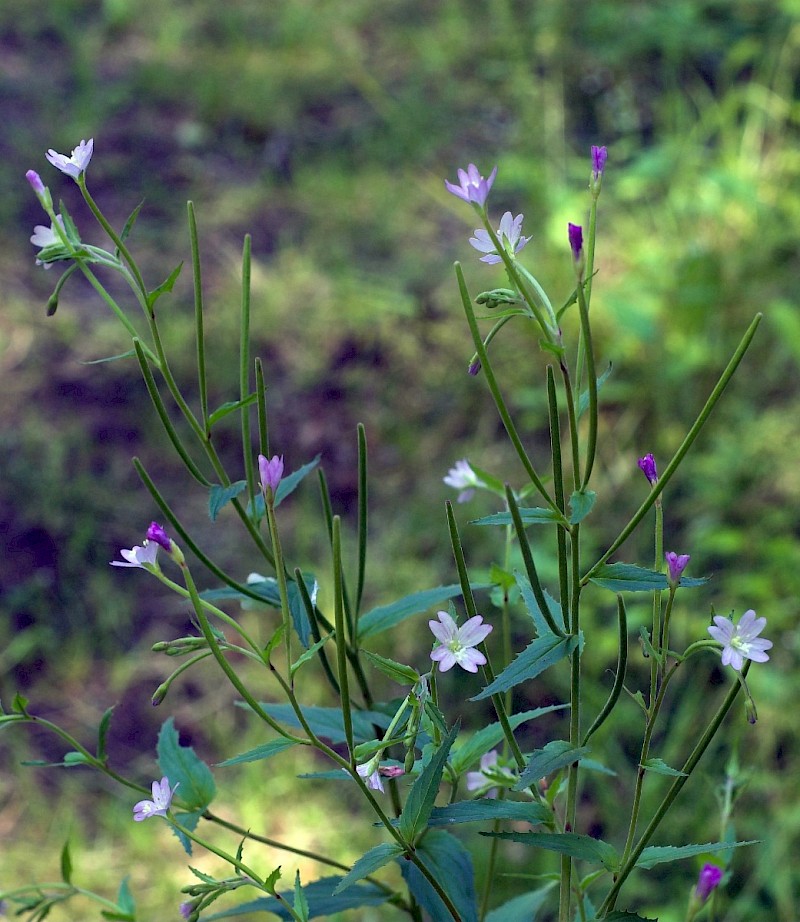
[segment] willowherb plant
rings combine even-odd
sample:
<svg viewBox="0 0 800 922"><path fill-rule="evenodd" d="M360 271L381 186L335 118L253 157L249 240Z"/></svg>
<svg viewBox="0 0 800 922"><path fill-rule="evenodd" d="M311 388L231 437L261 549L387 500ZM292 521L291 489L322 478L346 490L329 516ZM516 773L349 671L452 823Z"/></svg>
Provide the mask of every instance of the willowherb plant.
<svg viewBox="0 0 800 922"><path fill-rule="evenodd" d="M300 921L382 903L415 921L508 922L637 919L651 907L619 909L630 875L672 861L695 860L702 868L684 900L687 921L713 906L732 873L738 843L729 834L733 783L724 804L721 841L667 846L650 844L741 692L751 723L757 713L745 679L753 662L766 662L771 642L760 637L767 620L748 609L736 623L719 615L684 648L673 649L670 625L678 596L706 581L684 575L691 556L663 550L663 494L736 370L759 325L757 314L692 427L660 474L652 453L637 460L651 490L604 552L587 567L581 530L597 499L591 487L599 435L599 390L609 373L598 374L590 317L598 203L608 158L605 147L591 148L590 223L566 228L576 286L556 305L518 257L531 238L522 235L523 216L506 211L495 229L487 205L498 167L486 179L472 163L446 189L472 207L481 226L469 241L484 263L504 266L507 286L470 296L460 264L455 274L474 349L468 372L485 380L526 479L517 489L463 458L443 478L464 503L479 489L495 497L500 510L475 524L499 530L502 562L492 569L500 617L480 613L467 561L453 507L445 506L458 581L363 612L367 554L367 445L364 427L358 426L358 553L354 577L343 567L341 529L321 475L325 531L334 561L328 577L316 577L287 557L281 544L281 504L319 464L317 458L290 473L270 445L262 366L250 357L250 240L244 242L239 395L216 411L208 407L199 247L193 207L189 203L189 226L195 282L199 407L192 409L170 370L156 319L155 303L172 289L181 266L156 288L148 288L127 244L139 209L118 233L108 222L86 187L93 139L66 156L49 150L48 161L76 182L90 211L112 243L109 250L83 243L77 224L33 170L26 175L50 222L34 230L37 265L66 267L47 306L54 313L63 286L74 272L81 272L128 330L150 397L177 454L208 499L211 521L230 503L255 554L273 576L225 572L187 530L138 459L133 462L160 513L141 544L122 550L112 566L143 570L191 604L197 633L155 643L155 652L187 658L154 692L152 703L163 703L174 680L209 657L264 731L264 743L221 764L270 760L292 746L323 754L333 772L323 773L335 798L337 785L348 784L363 797L364 831L376 843L350 867L323 853L311 856L337 874L279 889L280 867L265 872L258 854L262 845L303 854L296 846L222 820L211 809L217 785L209 767L180 742L171 718L161 728L152 785L125 777L109 764L105 744L113 709L104 713L93 750L33 711L19 693L0 723L46 726L69 746L61 765L88 765L144 798L133 806L133 821L163 817L190 855L194 844L230 864L230 876L219 878L197 871L183 890L178 914L185 919L223 919L247 912ZM544 355L551 459L538 470L507 406L489 355L494 340L510 322L532 324ZM614 842L588 836L578 803L584 771L606 771L596 733L613 718L624 689L642 711L641 749L636 763L614 768L630 777L631 803L605 820ZM683 763L672 767L658 756L654 740L674 676L688 661L709 654L720 656L730 680L690 738L679 740ZM606 703L597 711L584 700L581 666L597 649L591 632L584 634L584 591L590 583L616 596L618 661ZM1 905L31 919L43 919L53 905L78 895L97 901L108 919L136 920L136 904L125 880L115 900L75 886L69 849L64 846L61 883L0 886ZM468 732L446 714L439 690L455 666L482 679L470 702L490 700L496 720ZM495 894L505 842L525 845L544 872L530 891L503 902ZM428 642L412 666L370 650L377 636L430 612ZM652 597L652 627L639 630L645 678L627 676L630 643L625 598L631 592ZM211 434L222 419L236 412L241 420L242 479L233 479L215 450ZM515 689L535 698L538 677L551 668L568 673L569 697L561 705L515 710ZM654 567L609 561L651 512L654 519ZM125 278L148 326L148 341L94 272L97 266ZM281 614L257 636L217 604L259 602ZM489 852L483 881L476 882L470 852L449 827L477 823ZM555 551L558 576L550 587L542 581L528 534L533 527ZM548 713L564 719L564 735L530 751L527 725ZM330 689L330 706L309 708L302 681L314 668ZM376 698L375 678L403 687L403 697L388 703ZM235 855L220 848L213 834L224 827L242 836ZM569 311L578 311L578 341L567 342L561 323ZM644 786L665 787L656 809L644 811ZM182 439L170 416L176 409L191 429L191 443ZM243 905L216 901L243 887L252 897ZM380 872L394 862L404 883L398 889ZM324 580L332 611L318 604L318 588ZM211 587L198 590L194 572L210 573ZM708 681L709 668L697 664L693 680ZM513 640L525 631L525 647L514 654ZM263 681L272 690L267 703L260 700ZM478 318L474 304L491 313Z"/></svg>

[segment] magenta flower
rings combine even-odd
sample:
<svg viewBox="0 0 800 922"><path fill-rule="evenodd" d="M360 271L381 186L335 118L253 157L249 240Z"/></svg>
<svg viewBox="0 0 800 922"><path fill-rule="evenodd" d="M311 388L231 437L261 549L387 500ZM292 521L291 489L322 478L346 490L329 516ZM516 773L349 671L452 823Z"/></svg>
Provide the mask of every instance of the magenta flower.
<svg viewBox="0 0 800 922"><path fill-rule="evenodd" d="M166 816L171 804L173 796L178 784L170 789L168 777L164 776L160 782L154 781L152 785L152 800L142 800L133 807L133 817L135 821L140 822L154 816Z"/></svg>
<svg viewBox="0 0 800 922"><path fill-rule="evenodd" d="M740 671L746 658L756 662L765 662L769 660L766 650L772 648L773 642L758 637L766 625L766 617L757 618L753 609L746 611L736 626L728 617L714 616L714 626L708 626L708 632L712 638L723 645L721 660L723 665L731 665L735 670Z"/></svg>
<svg viewBox="0 0 800 922"><path fill-rule="evenodd" d="M487 180L480 174L478 168L473 164L469 164L467 170L458 169L457 173L459 181L459 186L445 180L445 185L448 191L467 202L476 204L483 208L497 172L497 166L495 166Z"/></svg>
<svg viewBox="0 0 800 922"><path fill-rule="evenodd" d="M722 879L723 873L722 869L712 864L706 863L701 870L699 876L697 885L695 889L695 894L701 904L706 902L711 894L717 887Z"/></svg>
<svg viewBox="0 0 800 922"><path fill-rule="evenodd" d="M131 550L123 549L120 550L120 554L124 559L124 561L112 561L111 565L119 567L130 568L146 568L146 565L157 566L157 560L158 544L145 540L142 546L134 546Z"/></svg>
<svg viewBox="0 0 800 922"><path fill-rule="evenodd" d="M443 478L443 482L449 486L461 491L456 499L459 504L469 501L474 495L475 489L486 485L477 477L466 459L461 459L449 470L447 475Z"/></svg>
<svg viewBox="0 0 800 922"><path fill-rule="evenodd" d="M373 759L369 762L356 766L356 771L361 777L366 779L367 786L371 789L380 791L382 794L384 790L380 775L377 760Z"/></svg>
<svg viewBox="0 0 800 922"><path fill-rule="evenodd" d="M591 148L592 170L592 178L595 183L602 175L608 155L606 146L601 147L593 145Z"/></svg>
<svg viewBox="0 0 800 922"><path fill-rule="evenodd" d="M582 255L583 243L583 235L582 226L576 225L568 223L568 237L571 249L572 249L573 257L577 262Z"/></svg>
<svg viewBox="0 0 800 922"><path fill-rule="evenodd" d="M264 455L259 454L258 460L261 488L265 492L269 486L273 493L276 491L283 475L284 467L283 456L274 455L269 461Z"/></svg>
<svg viewBox="0 0 800 922"><path fill-rule="evenodd" d="M46 157L50 163L62 172L76 180L87 169L93 153L93 138L88 141L82 140L78 146L73 150L70 157L57 153L54 149L47 150Z"/></svg>
<svg viewBox="0 0 800 922"><path fill-rule="evenodd" d="M457 664L467 671L476 674L478 666L486 663L486 658L483 653L474 648L486 638L492 630L492 625L483 624L483 618L479 615L469 619L459 628L451 615L444 611L438 611L438 621L429 620L429 627L439 643L430 654L431 660L438 662L440 671L445 672Z"/></svg>
<svg viewBox="0 0 800 922"><path fill-rule="evenodd" d="M637 461L638 465L651 485L655 484L658 480L658 476L656 464L654 457L652 453L648 453Z"/></svg>
<svg viewBox="0 0 800 922"><path fill-rule="evenodd" d="M681 575L690 560L690 555L679 555L674 552L666 552L665 557L668 569L668 581L671 585L676 587L680 583Z"/></svg>
<svg viewBox="0 0 800 922"><path fill-rule="evenodd" d="M521 235L523 215L519 214L514 218L511 212L507 210L502 217L497 232L497 236L501 246L511 256L517 253L532 239ZM493 243L487 230L480 228L475 230L474 235L468 242L478 251L486 254L479 259L488 264L496 264L502 261Z"/></svg>
<svg viewBox="0 0 800 922"><path fill-rule="evenodd" d="M163 527L158 523L153 521L148 528L146 535L148 541L153 542L162 547L166 552L171 552L171 541Z"/></svg>

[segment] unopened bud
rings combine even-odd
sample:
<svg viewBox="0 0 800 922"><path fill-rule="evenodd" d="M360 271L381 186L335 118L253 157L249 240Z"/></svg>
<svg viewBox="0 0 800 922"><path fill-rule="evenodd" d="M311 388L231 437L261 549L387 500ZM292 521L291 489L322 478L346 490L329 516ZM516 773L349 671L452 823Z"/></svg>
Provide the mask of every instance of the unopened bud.
<svg viewBox="0 0 800 922"><path fill-rule="evenodd" d="M165 682L157 688L152 696L151 701L152 706L155 707L161 704L166 696L169 689L169 682Z"/></svg>
<svg viewBox="0 0 800 922"><path fill-rule="evenodd" d="M511 289L500 288L482 292L475 297L475 302L489 309L493 309L503 305L515 304L520 302L519 296Z"/></svg>

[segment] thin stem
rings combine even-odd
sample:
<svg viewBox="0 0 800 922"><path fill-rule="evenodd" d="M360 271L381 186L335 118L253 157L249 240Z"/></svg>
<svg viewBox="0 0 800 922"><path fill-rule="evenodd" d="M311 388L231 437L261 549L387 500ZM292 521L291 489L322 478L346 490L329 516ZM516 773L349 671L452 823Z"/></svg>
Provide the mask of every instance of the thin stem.
<svg viewBox="0 0 800 922"><path fill-rule="evenodd" d="M345 630L341 552L341 529L339 516L334 516L332 523L332 537L334 592L334 607L338 676L341 698L341 705L345 738L348 748L350 763L354 765L354 745L347 662L347 642Z"/></svg>
<svg viewBox="0 0 800 922"><path fill-rule="evenodd" d="M586 488L589 482L593 468L596 453L598 420L598 404L597 381L595 362L588 308L584 293L583 286L579 283L577 289L577 293L583 341L585 345L585 358L587 373L587 383L589 399L589 430L587 436L585 463L582 484L582 489Z"/></svg>
<svg viewBox="0 0 800 922"><path fill-rule="evenodd" d="M585 746L589 739L602 725L611 713L623 689L627 665L628 652L627 619L623 596L617 595L618 611L618 643L619 647L617 668L613 687L605 704L584 736L581 745Z"/></svg>
<svg viewBox="0 0 800 922"><path fill-rule="evenodd" d="M562 515L565 515L566 503L564 488L559 415L554 373L552 365L547 365L547 387L550 435L555 502ZM569 593L568 570L567 535L563 528L557 528L557 555L559 570L559 583L563 626L566 631L568 624L568 597Z"/></svg>
<svg viewBox="0 0 800 922"><path fill-rule="evenodd" d="M354 617L356 621L359 615L365 580L368 528L368 480L367 445L365 428L363 424L359 423L357 428L358 438L358 565L356 595L354 609Z"/></svg>
<svg viewBox="0 0 800 922"><path fill-rule="evenodd" d="M208 394L205 355L203 301L200 252L195 212L193 202L188 201L187 208L192 259L196 337L196 348L198 375L200 410L203 427L208 433Z"/></svg>

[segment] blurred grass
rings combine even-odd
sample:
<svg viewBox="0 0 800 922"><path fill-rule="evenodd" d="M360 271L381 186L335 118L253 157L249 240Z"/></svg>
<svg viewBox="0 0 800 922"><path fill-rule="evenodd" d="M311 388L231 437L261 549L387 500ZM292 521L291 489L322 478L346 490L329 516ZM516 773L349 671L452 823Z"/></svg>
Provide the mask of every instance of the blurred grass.
<svg viewBox="0 0 800 922"><path fill-rule="evenodd" d="M225 515L216 528L173 464L132 363L77 364L126 350L126 339L79 282L69 283L55 319L43 318L53 274L34 270L28 236L41 214L21 176L33 166L61 193L92 240L75 187L57 181L41 155L94 134L97 150L88 176L93 194L118 223L145 198L133 245L155 283L187 254L184 199L197 203L207 295L213 406L229 398L236 385L238 270L243 232L253 232L254 350L266 358L273 444L295 468L321 450L336 507L352 522L355 485L355 423L368 425L374 513L368 600L377 604L453 577L443 517L442 475L462 455L520 483L481 381L465 377L470 350L449 266L462 258L474 292L502 280L469 256L470 212L443 191L442 179L470 160L501 167L490 208L525 212L531 267L554 294L571 288L563 227L584 216L589 143L608 143L611 153L601 206L594 320L601 362L615 364L605 388L593 539L599 547L615 533L645 494L634 459L649 450L665 460L677 444L756 309L766 317L740 374L666 498L667 545L692 554L692 572L716 576L687 606L687 636L706 624L709 603L722 612L754 607L767 617L776 655L751 679L761 718L755 730L743 726L741 750L758 770L741 805L740 835L769 841L737 861L736 899L725 918L797 918L798 801L789 780L799 744L789 702L797 695L799 573L797 444L799 329L797 298L800 202L797 93L800 10L796 2L583 2L286 0L282 3L139 0L62 0L45 8L10 0L0 8L0 98L6 127L0 140L0 373L5 401L0 444L0 518L5 551L0 557L0 694L6 701L17 686L49 707L89 700L83 729L117 696L130 743L121 755L149 777L157 721L146 703L164 668L147 647L179 626L187 614L142 578L109 570L106 563L139 535L154 511L127 460L139 453L185 521L242 576L250 570ZM104 888L106 863L133 867L156 916L173 903L183 864L166 843L158 879L148 877L154 831L128 824L128 804L111 813L70 774L15 773L0 795L3 872L26 878L28 843L57 863L63 817L71 813ZM494 356L535 456L546 449L542 362L534 340L509 335ZM189 726L214 727L205 755L213 761L231 753L226 713L199 677L176 702ZM328 555L312 523L318 503L309 486L284 511L291 554L324 572ZM186 275L160 311L179 381L191 378L191 294ZM694 797L711 800L699 782L679 813L688 839L707 841L716 830L697 827ZM488 566L494 552L488 530L466 530L470 563ZM614 644L600 633L592 664L598 704ZM676 722L703 710L707 690L684 681ZM641 876L639 887L655 887L653 906L689 873L680 868L670 877ZM620 559L650 560L645 535L626 544ZM608 808L619 789L591 783L592 798ZM334 834L346 822L332 816L324 841L353 858ZM322 826L323 801L291 828ZM234 471L238 465L234 432L219 447ZM5 768L21 757L18 741L6 733ZM419 655L410 635L397 638L396 654ZM609 601L599 596L594 619L611 618ZM133 648L132 666L119 665L120 651ZM620 762L631 743L626 734L618 741ZM534 693L557 696L557 680ZM290 788L281 801L310 799Z"/></svg>

